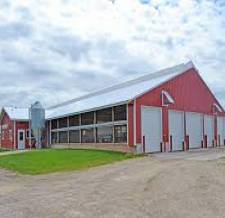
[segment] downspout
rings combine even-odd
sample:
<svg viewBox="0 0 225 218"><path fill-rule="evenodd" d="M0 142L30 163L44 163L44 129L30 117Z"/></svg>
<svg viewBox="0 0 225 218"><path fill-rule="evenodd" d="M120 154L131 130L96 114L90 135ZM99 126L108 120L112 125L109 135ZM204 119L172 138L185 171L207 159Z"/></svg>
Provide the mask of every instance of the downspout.
<svg viewBox="0 0 225 218"><path fill-rule="evenodd" d="M127 126L127 145L129 148L129 106L127 102L126 108L126 112Z"/></svg>

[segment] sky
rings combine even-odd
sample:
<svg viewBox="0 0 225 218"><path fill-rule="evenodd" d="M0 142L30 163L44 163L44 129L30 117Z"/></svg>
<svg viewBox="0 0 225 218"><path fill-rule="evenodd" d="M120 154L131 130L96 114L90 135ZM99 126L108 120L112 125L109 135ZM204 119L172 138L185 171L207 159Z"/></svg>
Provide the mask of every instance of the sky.
<svg viewBox="0 0 225 218"><path fill-rule="evenodd" d="M0 106L10 106L27 107L36 100L40 100L45 107L50 106L108 86L168 67L192 60L199 70L201 75L225 108L225 0L175 0L171 1L163 0L0 0Z"/></svg>

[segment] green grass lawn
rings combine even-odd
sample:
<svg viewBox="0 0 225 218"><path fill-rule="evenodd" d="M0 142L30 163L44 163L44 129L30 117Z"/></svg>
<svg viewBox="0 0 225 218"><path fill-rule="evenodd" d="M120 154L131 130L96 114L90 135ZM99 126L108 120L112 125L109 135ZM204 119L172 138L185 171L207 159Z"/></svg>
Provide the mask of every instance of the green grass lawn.
<svg viewBox="0 0 225 218"><path fill-rule="evenodd" d="M42 174L61 171L67 171L87 169L88 168L126 159L131 158L131 155L124 154L119 152L106 151L92 150L78 150L68 149L58 150L51 149L45 150L33 151L15 154L4 156L0 156L0 167L18 172L24 174L34 175L38 174Z"/></svg>

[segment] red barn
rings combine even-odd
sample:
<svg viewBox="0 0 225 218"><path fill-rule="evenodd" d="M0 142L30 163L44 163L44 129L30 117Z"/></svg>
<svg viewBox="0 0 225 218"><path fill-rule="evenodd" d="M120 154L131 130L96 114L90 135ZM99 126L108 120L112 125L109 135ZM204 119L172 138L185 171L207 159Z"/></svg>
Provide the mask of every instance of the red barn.
<svg viewBox="0 0 225 218"><path fill-rule="evenodd" d="M151 74L81 97L48 109L47 114L49 142L50 146L71 147L93 147L118 150L136 150L139 152L149 152L172 151L185 150L204 147L223 146L225 138L225 121L224 110L216 98L203 80L192 62L179 65Z"/></svg>
<svg viewBox="0 0 225 218"><path fill-rule="evenodd" d="M1 147L8 149L22 149L29 148L29 113L27 108L3 107L5 108L2 109L0 120L1 132L1 136L0 140Z"/></svg>
<svg viewBox="0 0 225 218"><path fill-rule="evenodd" d="M125 151L150 152L176 151L200 148L212 147L225 145L225 113L223 108L203 80L192 62L185 63L187 64L182 64L117 85L98 91L46 109L46 124L47 128L46 137L47 145L53 147L88 148L95 148ZM1 144L10 148L18 148L17 139L21 133L17 132L22 128L18 126L24 124L24 130L28 129L28 109L27 112L27 117L18 116L16 120L7 110L3 113L1 121L2 131L7 127L10 128L2 140ZM23 115L18 112L17 115Z"/></svg>

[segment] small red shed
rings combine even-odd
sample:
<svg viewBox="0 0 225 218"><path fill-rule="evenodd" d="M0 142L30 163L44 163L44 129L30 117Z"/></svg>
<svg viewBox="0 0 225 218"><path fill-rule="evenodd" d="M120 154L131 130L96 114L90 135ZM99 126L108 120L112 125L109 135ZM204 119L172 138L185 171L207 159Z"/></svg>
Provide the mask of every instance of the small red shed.
<svg viewBox="0 0 225 218"><path fill-rule="evenodd" d="M21 150L24 149L29 148L29 112L28 108L7 107L4 107L1 112L0 122L1 134L0 140L1 140L0 144L2 148L9 149L17 149Z"/></svg>

